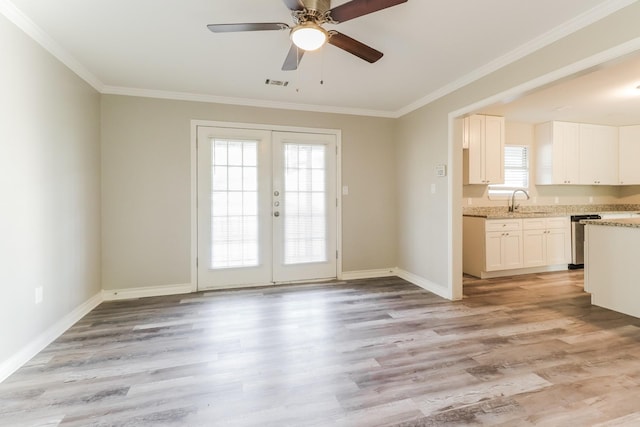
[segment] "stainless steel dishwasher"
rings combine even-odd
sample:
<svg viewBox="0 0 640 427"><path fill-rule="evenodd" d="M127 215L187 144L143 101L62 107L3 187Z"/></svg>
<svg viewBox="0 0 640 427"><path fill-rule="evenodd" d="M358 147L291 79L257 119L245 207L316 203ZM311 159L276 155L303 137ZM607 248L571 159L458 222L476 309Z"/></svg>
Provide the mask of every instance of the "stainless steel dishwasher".
<svg viewBox="0 0 640 427"><path fill-rule="evenodd" d="M601 219L601 216L597 214L585 214L581 215L575 215L571 216L571 262L568 266L569 269L578 269L584 267L584 229L585 225L580 223L581 220L594 219Z"/></svg>

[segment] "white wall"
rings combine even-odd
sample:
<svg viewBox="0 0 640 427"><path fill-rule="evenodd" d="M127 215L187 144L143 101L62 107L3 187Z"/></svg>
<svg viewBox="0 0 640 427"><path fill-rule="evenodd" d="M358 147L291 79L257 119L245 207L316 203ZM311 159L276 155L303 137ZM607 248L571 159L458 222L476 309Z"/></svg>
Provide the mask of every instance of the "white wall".
<svg viewBox="0 0 640 427"><path fill-rule="evenodd" d="M342 129L342 182L349 187L349 195L343 198L343 272L396 267L396 205L394 120L388 119L259 108L109 95L102 97L102 214L102 283L104 289L121 289L190 283L190 219L190 151L191 135L190 123L192 119L335 129Z"/></svg>
<svg viewBox="0 0 640 427"><path fill-rule="evenodd" d="M462 168L461 143L452 146L451 155L447 152L452 137L449 133L449 113L457 112L461 114L479 110L483 106L499 101L494 95L509 91L553 72L640 37L640 3L637 2L575 33L545 47L511 64L401 118L398 125L398 150L397 155L399 204L398 211L398 260L399 268L425 283L431 284L433 289L446 289L443 293L458 298L461 285L461 267L459 261L462 254L461 220L460 213L462 197ZM451 183L437 180L432 172L431 165L442 162L447 163L450 158L449 169ZM428 190L431 183L436 183L438 190L434 196Z"/></svg>
<svg viewBox="0 0 640 427"><path fill-rule="evenodd" d="M0 14L0 50L2 57L0 74L0 380L9 359L78 307L100 292L100 197L99 94L45 51ZM35 306L34 295L36 287L43 287L43 302Z"/></svg>

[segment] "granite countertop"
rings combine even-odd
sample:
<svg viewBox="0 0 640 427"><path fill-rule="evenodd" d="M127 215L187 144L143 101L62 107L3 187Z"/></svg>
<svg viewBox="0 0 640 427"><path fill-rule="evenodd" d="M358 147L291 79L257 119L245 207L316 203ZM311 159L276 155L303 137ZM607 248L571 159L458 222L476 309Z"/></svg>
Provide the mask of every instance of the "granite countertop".
<svg viewBox="0 0 640 427"><path fill-rule="evenodd" d="M568 216L582 214L640 212L640 205L600 205L591 204L587 205L552 205L530 206L522 206L515 212L508 212L507 206L481 207L463 207L463 216L468 216L479 217L489 219L509 219L551 217L555 217Z"/></svg>
<svg viewBox="0 0 640 427"><path fill-rule="evenodd" d="M585 220L579 221L584 224L606 226L624 227L633 228L640 228L640 218L634 218L609 219L595 220Z"/></svg>
<svg viewBox="0 0 640 427"><path fill-rule="evenodd" d="M463 216L467 216L478 217L489 219L509 219L532 218L556 217L563 216L567 216L566 214L540 211L527 212L521 211L511 212L505 211L503 212L477 213L464 213Z"/></svg>

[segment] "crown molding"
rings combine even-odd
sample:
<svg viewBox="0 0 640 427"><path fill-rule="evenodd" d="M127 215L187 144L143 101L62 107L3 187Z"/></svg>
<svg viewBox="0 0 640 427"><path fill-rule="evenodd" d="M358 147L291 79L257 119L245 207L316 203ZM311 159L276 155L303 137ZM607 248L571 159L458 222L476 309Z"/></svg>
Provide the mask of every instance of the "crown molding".
<svg viewBox="0 0 640 427"><path fill-rule="evenodd" d="M505 55L491 62L396 111L376 110L331 106L291 103L254 99L227 97L211 95L114 86L107 86L57 43L9 0L0 0L0 13L23 31L46 50L99 92L105 94L212 103L264 108L282 109L335 114L388 118L399 118L478 80L496 71L613 13L638 1L639 0L609 0L511 51Z"/></svg>
<svg viewBox="0 0 640 427"><path fill-rule="evenodd" d="M396 118L395 113L391 111L371 110L344 107L328 106L281 102L253 99L229 97L210 95L156 90L111 86L104 86L101 93L105 94L152 98L198 102L224 104L253 107L302 111L327 113L334 114L389 118Z"/></svg>
<svg viewBox="0 0 640 427"><path fill-rule="evenodd" d="M51 54L100 93L105 85L99 79L79 62L68 52L55 42L51 37L20 10L9 0L0 0L0 14L4 15L7 19L19 28Z"/></svg>
<svg viewBox="0 0 640 427"><path fill-rule="evenodd" d="M522 45L503 56L496 59L457 80L406 106L395 112L395 117L399 118L482 78L524 57L600 20L617 11L634 3L639 0L610 0L562 24L542 35Z"/></svg>

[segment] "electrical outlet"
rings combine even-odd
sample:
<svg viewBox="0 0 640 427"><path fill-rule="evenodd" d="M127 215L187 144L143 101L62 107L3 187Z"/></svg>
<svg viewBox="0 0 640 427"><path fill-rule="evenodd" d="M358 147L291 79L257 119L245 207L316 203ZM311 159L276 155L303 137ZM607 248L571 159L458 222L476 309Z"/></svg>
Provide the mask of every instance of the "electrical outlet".
<svg viewBox="0 0 640 427"><path fill-rule="evenodd" d="M589 203L592 204L593 202L593 198L591 195L589 198Z"/></svg>
<svg viewBox="0 0 640 427"><path fill-rule="evenodd" d="M36 305L42 303L43 299L43 287L40 286L35 288L35 303Z"/></svg>
<svg viewBox="0 0 640 427"><path fill-rule="evenodd" d="M436 192L436 185L437 184L433 183L431 185L431 194L435 194Z"/></svg>
<svg viewBox="0 0 640 427"><path fill-rule="evenodd" d="M470 205L474 204L473 203L473 202L472 198L468 198L467 200L467 204Z"/></svg>
<svg viewBox="0 0 640 427"><path fill-rule="evenodd" d="M559 197L555 197L554 201L556 205L557 204L559 203Z"/></svg>
<svg viewBox="0 0 640 427"><path fill-rule="evenodd" d="M345 184L342 188L342 194L343 196L347 196L349 193L349 187L346 185Z"/></svg>

